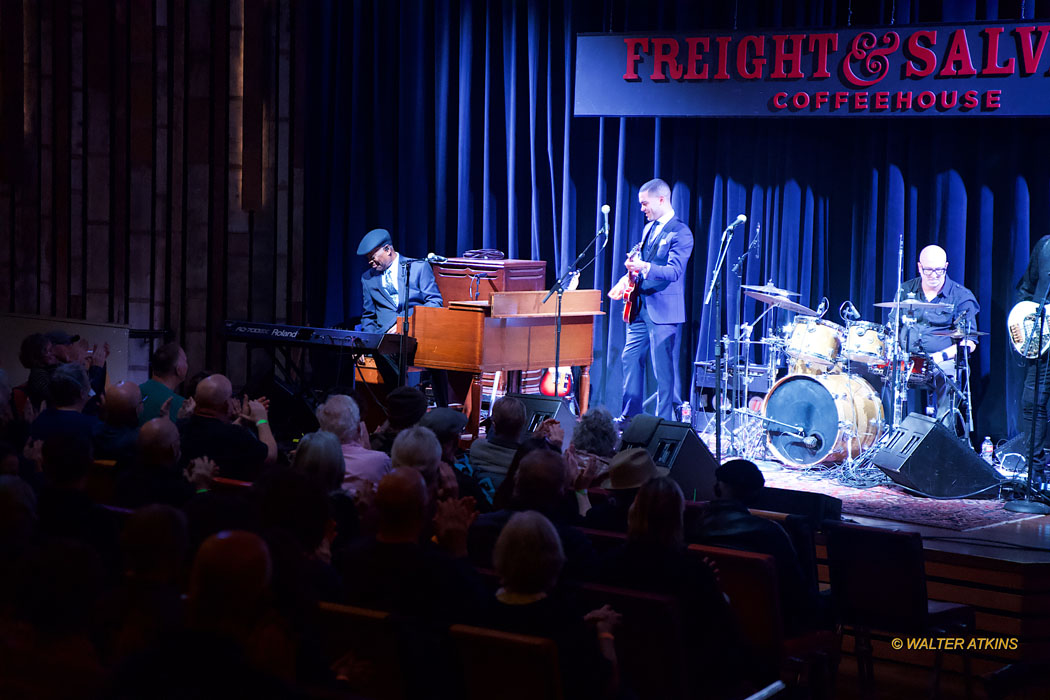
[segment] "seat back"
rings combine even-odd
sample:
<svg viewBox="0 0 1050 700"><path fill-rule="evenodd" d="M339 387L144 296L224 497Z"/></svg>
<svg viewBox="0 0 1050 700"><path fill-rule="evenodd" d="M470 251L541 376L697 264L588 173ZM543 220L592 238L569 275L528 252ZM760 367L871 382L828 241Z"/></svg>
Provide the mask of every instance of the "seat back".
<svg viewBox="0 0 1050 700"><path fill-rule="evenodd" d="M843 523L825 523L831 596L839 623L889 631L921 630L926 626L927 596L924 558L921 535L917 533Z"/></svg>
<svg viewBox="0 0 1050 700"><path fill-rule="evenodd" d="M597 609L607 604L622 616L622 623L616 633L616 648L624 684L635 692L643 700L671 700L688 697L682 614L676 600L669 596L595 584L584 584L579 593L586 609Z"/></svg>
<svg viewBox="0 0 1050 700"><path fill-rule="evenodd" d="M556 644L548 639L464 625L453 625L449 631L460 658L464 673L466 696L469 700L486 700L497 697L507 700L559 700L563 697Z"/></svg>
<svg viewBox="0 0 1050 700"><path fill-rule="evenodd" d="M390 613L324 602L319 605L318 625L322 653L327 664L338 669L341 660L347 662L354 661L367 667L363 673L351 674L350 687L355 693L384 700L399 700L406 697L399 660L398 632Z"/></svg>
<svg viewBox="0 0 1050 700"><path fill-rule="evenodd" d="M93 502L102 505L109 505L115 502L117 475L116 461L112 460L95 459L89 469L86 482L86 492Z"/></svg>
<svg viewBox="0 0 1050 700"><path fill-rule="evenodd" d="M783 649L784 629L776 570L772 556L744 551L706 545L692 544L687 549L690 555L711 560L718 570L718 576L721 587L726 594L744 635L760 655L772 662L778 662Z"/></svg>

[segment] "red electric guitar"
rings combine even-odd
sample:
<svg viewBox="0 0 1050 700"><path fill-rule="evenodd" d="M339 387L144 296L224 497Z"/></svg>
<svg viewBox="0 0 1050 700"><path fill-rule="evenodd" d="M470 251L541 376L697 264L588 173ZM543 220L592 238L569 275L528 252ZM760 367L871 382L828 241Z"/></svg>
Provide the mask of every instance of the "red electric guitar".
<svg viewBox="0 0 1050 700"><path fill-rule="evenodd" d="M624 323L631 323L636 320L639 312L638 299L640 292L639 288L642 280L640 273L635 273L628 271L627 276L628 284L623 296L624 304L623 317ZM642 242L640 241L628 254L628 261L637 259L641 252Z"/></svg>

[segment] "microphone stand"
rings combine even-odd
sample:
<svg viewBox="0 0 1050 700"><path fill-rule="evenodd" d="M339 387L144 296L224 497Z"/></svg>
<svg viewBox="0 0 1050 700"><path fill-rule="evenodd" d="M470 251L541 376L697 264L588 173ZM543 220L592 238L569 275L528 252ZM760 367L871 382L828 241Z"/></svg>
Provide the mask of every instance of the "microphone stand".
<svg viewBox="0 0 1050 700"><path fill-rule="evenodd" d="M409 276L411 263L412 264L420 261L402 256L401 255L399 259L402 277L404 281L404 299L399 299L399 304L402 308L402 330L399 343L398 372L398 387L405 386L407 371L407 344L406 339L409 333Z"/></svg>
<svg viewBox="0 0 1050 700"><path fill-rule="evenodd" d="M1036 514L1050 514L1050 506L1033 499L1033 483L1035 440L1035 426L1037 409L1040 399L1043 339L1043 325L1045 320L1047 299L1050 294L1050 283L1048 283L1039 309L1037 354L1035 358L1035 384L1033 388L1033 400L1032 417L1029 427L1029 441L1027 453L1027 475L1024 499L1007 502L1004 509L1012 512Z"/></svg>
<svg viewBox="0 0 1050 700"><path fill-rule="evenodd" d="M737 302L735 324L735 339L736 357L732 365L733 375L734 407L742 410L747 404L747 391L751 378L749 372L750 347L747 349L743 364L744 368L744 379L740 378L740 359L742 354L741 347L743 338L742 305L744 301L742 288L743 276L742 268L745 260L758 242L758 238L756 234L745 250L738 258L731 271L738 279ZM734 454L739 454L736 442L736 432L730 432L731 448ZM741 384L742 380L744 385L744 397L741 401Z"/></svg>
<svg viewBox="0 0 1050 700"><path fill-rule="evenodd" d="M717 262L710 280L704 301L705 306L709 305L713 295L715 300L714 307L715 332L716 385L715 389L716 447L716 461L721 464L722 438L722 425L723 353L721 337L722 333L721 314L721 280L723 264L732 240L736 220L723 231Z"/></svg>
<svg viewBox="0 0 1050 700"><path fill-rule="evenodd" d="M598 238L604 234L606 238L601 248L594 251L594 260L600 251L604 249L608 241L608 232L604 226L598 229L593 238L560 278L553 285L541 302L541 306L547 302L553 294L557 294L556 313L556 336L554 374L555 396L557 396L560 379L559 373L560 361L560 349L562 329L562 304L565 287L575 273L582 271L578 266L584 259L591 248L596 245Z"/></svg>

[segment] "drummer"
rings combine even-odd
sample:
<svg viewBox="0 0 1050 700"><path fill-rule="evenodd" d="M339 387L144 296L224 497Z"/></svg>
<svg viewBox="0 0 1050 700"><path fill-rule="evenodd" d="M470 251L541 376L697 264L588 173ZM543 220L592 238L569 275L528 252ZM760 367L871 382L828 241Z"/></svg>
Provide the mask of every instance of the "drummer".
<svg viewBox="0 0 1050 700"><path fill-rule="evenodd" d="M956 376L956 357L959 347L954 339L931 332L959 327L976 330L976 316L980 309L978 302L971 291L947 275L948 262L945 250L937 245L929 245L920 252L918 264L919 276L902 283L902 299L914 298L919 301L944 304L942 308L905 310L905 315L915 319L913 326L901 328L902 346L907 353L929 356L947 376L954 380ZM934 377L932 391L936 409L936 417L940 419L953 408L947 384L942 377ZM963 344L971 350L975 348L973 340L962 340ZM892 332L894 310L890 315L888 326Z"/></svg>

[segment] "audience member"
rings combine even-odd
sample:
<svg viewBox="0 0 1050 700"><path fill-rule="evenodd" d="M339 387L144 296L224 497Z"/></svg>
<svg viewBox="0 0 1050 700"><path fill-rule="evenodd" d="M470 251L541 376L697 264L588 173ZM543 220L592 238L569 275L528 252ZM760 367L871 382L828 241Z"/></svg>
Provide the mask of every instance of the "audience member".
<svg viewBox="0 0 1050 700"><path fill-rule="evenodd" d="M25 385L25 392L35 411L39 411L42 402L48 399L51 372L59 363L55 356L52 345L45 335L40 333L35 333L26 337L22 342L19 354L20 363L30 372Z"/></svg>
<svg viewBox="0 0 1050 700"><path fill-rule="evenodd" d="M345 463L339 440L333 433L322 430L302 436L295 453L292 468L306 475L327 497L326 512L330 512L333 523L326 522L325 538L317 544L320 550L314 553L325 562L331 562L331 548L344 546L360 533L359 513L353 497L343 487L345 483ZM334 527L334 534L327 531Z"/></svg>
<svg viewBox="0 0 1050 700"><path fill-rule="evenodd" d="M37 529L37 494L28 483L17 476L9 474L0 474L0 560L8 565L16 561L31 545ZM0 576L0 600L12 600L9 589L9 581Z"/></svg>
<svg viewBox="0 0 1050 700"><path fill-rule="evenodd" d="M390 454L394 442L399 432L417 424L427 410L427 401L425 395L416 387L404 386L393 389L387 397L386 406L387 421L371 436L371 445L372 449Z"/></svg>
<svg viewBox="0 0 1050 700"><path fill-rule="evenodd" d="M547 440L541 437L531 436L524 440L516 451L504 478L497 488L493 501L494 509L505 509L512 504L517 471L523 458L534 450L554 451Z"/></svg>
<svg viewBox="0 0 1050 700"><path fill-rule="evenodd" d="M196 389L194 414L180 427L181 433L183 460L185 464L198 457L209 457L218 467L220 477L251 481L258 477L262 470L276 461L277 447L267 416L266 403L262 400L245 400L240 407L234 397L229 379L220 374L214 374L200 381ZM246 422L255 425L258 432L258 437L242 424Z"/></svg>
<svg viewBox="0 0 1050 700"><path fill-rule="evenodd" d="M433 506L439 500L458 496L456 479L450 468L442 462L442 447L431 429L417 425L400 431L391 448L392 465L394 469L405 467L416 469L423 477L428 488L429 500Z"/></svg>
<svg viewBox="0 0 1050 700"><path fill-rule="evenodd" d="M754 463L743 459L735 459L727 462L716 469L715 500L709 503L702 517L688 534L688 540L706 544L728 547L772 555L775 562L786 631L790 634L797 634L813 622L816 602L815 593L808 590L798 557L788 535L778 523L750 514L748 504L754 502L764 485L764 476Z"/></svg>
<svg viewBox="0 0 1050 700"><path fill-rule="evenodd" d="M217 466L206 457L195 458L185 469L181 469L181 449L180 436L176 425L165 416L149 420L138 430L137 449L137 459L118 476L115 496L117 505L133 508L154 503L165 504L178 507L184 505L196 492L206 490L211 487Z"/></svg>
<svg viewBox="0 0 1050 700"><path fill-rule="evenodd" d="M106 388L102 405L102 414L103 422L95 428L93 439L96 459L114 460L122 467L128 467L136 458L139 422L139 414L141 410L142 396L138 385L128 381L121 381Z"/></svg>
<svg viewBox="0 0 1050 700"><path fill-rule="evenodd" d="M51 341L54 355L58 363L76 363L84 367L88 374L92 396L102 394L106 385L106 373L105 366L110 350L108 343L104 343L101 347L97 345L89 352L87 340L78 335L72 335L65 331L58 329L47 333L46 337Z"/></svg>
<svg viewBox="0 0 1050 700"><path fill-rule="evenodd" d="M501 584L489 613L488 625L506 631L552 639L557 645L564 697L573 698L616 697L619 679L613 632L621 617L608 606L587 613L567 599L557 584L566 559L556 527L540 513L532 511L514 513L500 534L493 552L493 562Z"/></svg>
<svg viewBox="0 0 1050 700"><path fill-rule="evenodd" d="M606 555L599 569L599 580L614 586L673 596L679 601L684 616L683 627L695 686L711 689L736 681L741 671L729 672L741 652L741 637L735 620L712 570L697 556L689 556L686 551L683 522L685 502L680 487L670 478L662 476L649 479L638 490L629 512L626 544Z"/></svg>
<svg viewBox="0 0 1050 700"><path fill-rule="evenodd" d="M486 436L474 441L470 447L469 456L472 467L478 472L478 476L489 475L494 486L498 488L505 479L516 452L520 446L526 419L526 407L518 398L504 396L493 404L489 417L490 426Z"/></svg>
<svg viewBox="0 0 1050 700"><path fill-rule="evenodd" d="M628 512L640 488L651 479L669 474L669 469L657 467L645 448L630 448L615 455L610 464L607 478L598 485L607 490L609 494L607 500L594 506L587 512L585 520L587 527L622 532L627 531L628 521Z"/></svg>
<svg viewBox="0 0 1050 700"><path fill-rule="evenodd" d="M603 407L599 406L589 410L581 416L573 432L571 443L580 462L584 464L595 461L594 470L598 477L603 477L609 469L611 459L616 452L619 436L615 426L612 414Z"/></svg>
<svg viewBox="0 0 1050 700"><path fill-rule="evenodd" d="M185 351L175 341L163 345L154 352L150 366L151 374L150 379L140 385L143 401L140 423L144 423L159 416L163 405L170 398L169 416L172 421L176 421L185 400L183 396L176 393L176 389L186 378L188 370L188 363Z"/></svg>
<svg viewBox="0 0 1050 700"><path fill-rule="evenodd" d="M361 491L372 492L382 477L391 471L391 460L389 454L372 449L365 424L360 417L360 410L356 402L349 396L336 394L331 396L318 408L316 413L321 429L335 434L340 441L345 468L343 487L354 496Z"/></svg>
<svg viewBox="0 0 1050 700"><path fill-rule="evenodd" d="M91 441L79 435L54 435L43 442L43 469L47 484L40 493L38 509L40 533L45 536L70 538L83 542L93 548L100 556L109 571L116 572L119 561L118 525L111 512L93 502L86 492L87 478L93 457Z"/></svg>
<svg viewBox="0 0 1050 700"><path fill-rule="evenodd" d="M452 477L456 480L456 490L459 496L468 496L474 499L476 504L484 511L491 510L491 495L484 490L477 480L470 464L459 447L460 439L467 422L468 418L463 412L447 407L439 407L431 410L420 420L419 425L430 429L436 436L441 446L441 469L445 478Z"/></svg>
<svg viewBox="0 0 1050 700"><path fill-rule="evenodd" d="M572 525L573 519L564 505L566 499L568 474L564 458L557 452L546 449L535 449L522 458L515 477L514 495L509 507L479 516L469 532L469 549L471 558L477 566L491 567L491 554L499 534L516 511L534 510L542 513L554 523L567 556L567 573L575 578L585 578L595 561L595 552L588 538Z"/></svg>
<svg viewBox="0 0 1050 700"><path fill-rule="evenodd" d="M66 363L55 368L49 381L47 406L30 426L30 438L34 440L44 440L56 436L83 438L90 441L100 423L97 417L83 414L82 410L89 399L90 393L87 375L83 367L74 363Z"/></svg>

